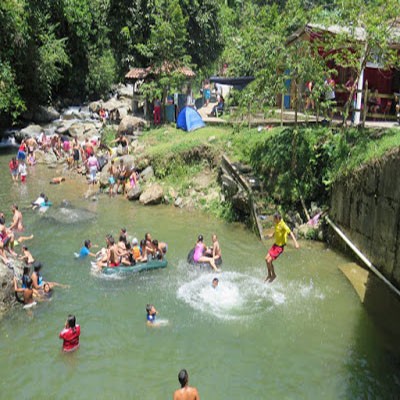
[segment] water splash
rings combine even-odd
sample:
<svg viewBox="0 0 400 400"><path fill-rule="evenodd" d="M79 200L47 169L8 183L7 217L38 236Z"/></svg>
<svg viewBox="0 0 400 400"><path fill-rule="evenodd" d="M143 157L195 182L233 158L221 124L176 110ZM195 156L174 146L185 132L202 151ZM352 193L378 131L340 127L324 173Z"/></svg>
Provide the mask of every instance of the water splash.
<svg viewBox="0 0 400 400"><path fill-rule="evenodd" d="M207 314L211 314L218 318L226 320L235 320L246 319L255 315L261 312L269 311L285 303L286 298L279 284L268 285L258 278L244 274L235 272L224 272L218 275L219 281L219 286L215 289L211 286L211 282L215 274L211 273L203 274L189 282L182 284L177 291L177 297L182 300L193 308Z"/></svg>

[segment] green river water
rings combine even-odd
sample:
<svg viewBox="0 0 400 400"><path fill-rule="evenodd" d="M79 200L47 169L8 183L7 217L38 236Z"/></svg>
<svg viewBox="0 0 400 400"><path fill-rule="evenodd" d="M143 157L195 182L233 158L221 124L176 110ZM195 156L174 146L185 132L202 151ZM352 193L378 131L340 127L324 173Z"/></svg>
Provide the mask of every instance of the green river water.
<svg viewBox="0 0 400 400"><path fill-rule="evenodd" d="M171 206L143 207L120 198L111 199L101 194L96 202L84 197L87 187L82 179L69 180L60 186L48 185L49 178L61 172L38 166L30 169L26 185L12 184L6 167L11 154L3 150L0 156L1 180L1 208L11 220L11 202L17 202L22 210L43 190L55 205L43 216L28 210L24 211L25 230L36 237L27 244L35 257L44 263L43 274L47 280L70 284L70 289L56 288L51 301L40 304L28 312L17 305L0 323L0 399L170 399L178 385L177 374L182 367L189 371L190 383L198 388L202 399L393 399L400 395L400 360L389 348L387 341L363 307L351 285L337 267L348 260L323 245L310 242L300 242L301 250L295 250L290 242L284 254L276 263L278 278L272 285L264 284L266 248L253 234L239 224L228 224L199 213L176 209ZM87 237L102 247L106 233L117 235L122 226L127 228L129 236L143 237L147 230L156 238L168 242L168 268L126 277L103 277L91 272L90 260L76 261L73 256ZM216 291L211 288L213 273L187 266L185 259L198 234L202 233L209 243L213 232L218 234L223 252L223 272L219 274L220 285ZM75 314L82 330L80 349L73 354L62 354L58 335L69 312ZM64 224L51 217L58 212L61 199L67 199L76 207L89 210L96 215L91 221L81 221L72 215L66 215ZM158 328L148 328L145 323L145 304L154 303L166 325Z"/></svg>

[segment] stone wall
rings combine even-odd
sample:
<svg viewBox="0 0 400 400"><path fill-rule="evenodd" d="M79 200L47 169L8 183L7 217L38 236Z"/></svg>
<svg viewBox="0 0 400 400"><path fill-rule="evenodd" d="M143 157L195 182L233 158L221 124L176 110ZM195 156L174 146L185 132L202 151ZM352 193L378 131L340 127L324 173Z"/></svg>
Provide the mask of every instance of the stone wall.
<svg viewBox="0 0 400 400"><path fill-rule="evenodd" d="M332 220L342 228L354 243L387 278L396 286L400 288L400 149L387 154L379 160L364 166L350 175L344 177L333 185L331 196L331 209L330 213Z"/></svg>

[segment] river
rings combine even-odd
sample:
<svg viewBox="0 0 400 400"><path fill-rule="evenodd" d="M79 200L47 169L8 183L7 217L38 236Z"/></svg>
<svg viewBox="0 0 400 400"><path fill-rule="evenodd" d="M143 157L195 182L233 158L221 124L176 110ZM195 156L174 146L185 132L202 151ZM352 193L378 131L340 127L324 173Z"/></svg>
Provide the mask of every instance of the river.
<svg viewBox="0 0 400 400"><path fill-rule="evenodd" d="M17 202L23 211L27 233L34 233L34 239L27 243L34 256L44 263L43 274L46 279L71 285L69 289L56 288L51 301L39 304L28 313L18 305L0 323L0 398L5 399L122 399L170 399L178 385L177 374L182 367L189 371L190 383L198 388L202 399L394 399L400 392L400 358L392 352L386 338L367 313L352 287L337 267L349 261L322 244L302 241L300 250L295 250L290 242L283 255L276 263L277 279L272 285L264 284L266 247L240 224L228 224L199 213L176 209L171 206L144 207L120 198L84 198L88 187L81 178L69 179L61 185L49 185L49 178L64 172L39 166L30 168L26 185L12 184L6 167L11 153L3 148L0 156L1 180L1 205L9 221L11 217L10 203ZM168 242L168 267L164 270L153 271L125 277L105 277L92 273L89 260L77 261L73 256L87 237L102 247L107 233L117 235L121 227L127 227L128 236L142 238L147 230L156 238ZM198 234L202 233L209 243L213 232L218 234L223 252L223 272L218 275L220 283L216 291L210 287L214 273L187 266L185 259ZM62 354L58 335L69 312L75 314L82 330L80 350L71 354ZM67 199L75 208L89 210L95 218L80 220L68 215L62 224L56 218L62 199ZM153 302L166 325L150 329L145 323L145 305ZM26 209L42 190L54 204L44 215Z"/></svg>

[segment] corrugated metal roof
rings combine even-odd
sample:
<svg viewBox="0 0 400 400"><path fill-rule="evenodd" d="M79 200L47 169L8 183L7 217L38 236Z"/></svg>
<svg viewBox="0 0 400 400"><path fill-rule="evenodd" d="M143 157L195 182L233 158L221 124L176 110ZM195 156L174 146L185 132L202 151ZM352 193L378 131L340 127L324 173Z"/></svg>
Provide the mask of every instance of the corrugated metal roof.
<svg viewBox="0 0 400 400"><path fill-rule="evenodd" d="M177 72L183 75L188 78L192 78L196 76L195 72L191 68L184 66L175 65L171 63L164 62L161 67L150 66L146 68L132 68L125 76L126 79L143 79L150 75L158 75L161 73L168 73Z"/></svg>

